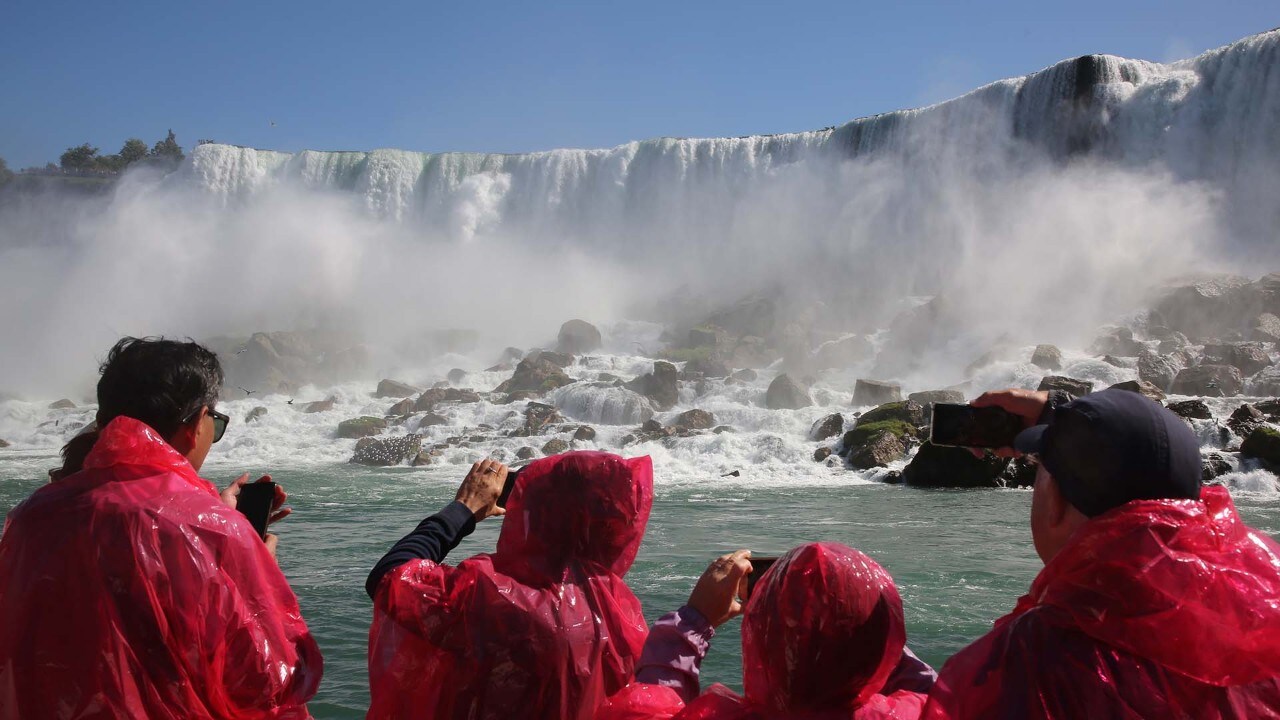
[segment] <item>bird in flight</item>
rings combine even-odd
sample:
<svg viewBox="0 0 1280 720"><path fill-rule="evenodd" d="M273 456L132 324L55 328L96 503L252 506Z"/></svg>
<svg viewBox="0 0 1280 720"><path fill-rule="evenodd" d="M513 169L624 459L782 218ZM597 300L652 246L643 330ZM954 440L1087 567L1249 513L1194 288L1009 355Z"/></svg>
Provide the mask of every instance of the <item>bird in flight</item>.
<svg viewBox="0 0 1280 720"><path fill-rule="evenodd" d="M287 402L288 405L293 405L294 403L294 399L290 398Z"/></svg>
<svg viewBox="0 0 1280 720"><path fill-rule="evenodd" d="M251 390L244 388L241 386L237 386L238 388L244 392L245 392L246 396L252 395L255 391L256 390Z"/></svg>
<svg viewBox="0 0 1280 720"><path fill-rule="evenodd" d="M247 351L247 345L245 345L238 350L233 354L237 355L242 354Z"/></svg>

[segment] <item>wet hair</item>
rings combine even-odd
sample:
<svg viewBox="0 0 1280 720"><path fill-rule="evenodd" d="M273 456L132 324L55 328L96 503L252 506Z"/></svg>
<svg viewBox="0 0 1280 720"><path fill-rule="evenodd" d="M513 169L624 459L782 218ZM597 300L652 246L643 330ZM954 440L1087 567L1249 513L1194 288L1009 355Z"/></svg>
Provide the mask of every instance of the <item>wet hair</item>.
<svg viewBox="0 0 1280 720"><path fill-rule="evenodd" d="M79 471L97 439L98 431L116 417L125 416L144 422L166 438L172 436L189 416L204 406L214 407L220 392L224 375L216 354L194 341L124 337L113 346L99 369L101 377L97 385L98 412L95 427L69 441L62 449L63 467L55 473L58 478Z"/></svg>

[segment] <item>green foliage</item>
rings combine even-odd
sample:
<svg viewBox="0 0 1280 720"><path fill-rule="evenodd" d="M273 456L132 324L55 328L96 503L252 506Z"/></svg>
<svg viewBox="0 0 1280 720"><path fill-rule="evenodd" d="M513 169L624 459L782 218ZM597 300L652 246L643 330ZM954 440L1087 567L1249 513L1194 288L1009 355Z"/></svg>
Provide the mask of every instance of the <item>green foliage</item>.
<svg viewBox="0 0 1280 720"><path fill-rule="evenodd" d="M685 362L695 360L704 361L710 359L715 349L709 346L702 346L694 348L674 348L666 350L661 354L664 358L673 362Z"/></svg>
<svg viewBox="0 0 1280 720"><path fill-rule="evenodd" d="M63 170L75 171L84 170L92 170L97 159L98 149L86 143L76 147L68 148L60 157L60 165Z"/></svg>
<svg viewBox="0 0 1280 720"><path fill-rule="evenodd" d="M146 143L142 140L137 138L131 138L126 140L119 153L119 156L126 166L142 159L146 157L148 150Z"/></svg>
<svg viewBox="0 0 1280 720"><path fill-rule="evenodd" d="M123 159L120 155L106 155L95 158L92 169L100 172L117 173L123 170L127 163Z"/></svg>
<svg viewBox="0 0 1280 720"><path fill-rule="evenodd" d="M185 158L182 147L176 141L175 133L170 129L167 136L164 140L158 141L153 147L150 153L151 157L168 160L176 164Z"/></svg>
<svg viewBox="0 0 1280 720"><path fill-rule="evenodd" d="M14 173L8 168L7 163L4 158L0 158L0 188L11 182L14 178Z"/></svg>
<svg viewBox="0 0 1280 720"><path fill-rule="evenodd" d="M886 420L882 421L860 424L845 434L843 440L844 448L858 448L883 432L889 432L903 439L916 437L917 431L913 425L899 420Z"/></svg>

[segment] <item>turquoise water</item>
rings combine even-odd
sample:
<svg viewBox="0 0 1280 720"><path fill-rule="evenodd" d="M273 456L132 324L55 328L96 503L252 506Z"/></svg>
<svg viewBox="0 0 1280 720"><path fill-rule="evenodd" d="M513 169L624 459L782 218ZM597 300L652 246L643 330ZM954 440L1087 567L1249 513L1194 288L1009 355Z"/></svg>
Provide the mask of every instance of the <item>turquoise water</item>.
<svg viewBox="0 0 1280 720"><path fill-rule="evenodd" d="M718 477L704 486L663 484L660 477L655 505L644 545L628 579L651 620L683 603L697 577L712 557L741 546L762 554L776 554L804 541L836 540L870 553L895 576L905 603L910 647L934 666L980 634L1025 591L1039 567L1027 531L1029 491L926 491L874 484L780 485L724 484ZM279 468L275 477L289 489L295 514L280 525L280 561L327 658L325 680L310 709L318 719L362 717L367 703L365 652L371 605L362 588L368 570L390 544L451 499L460 479L453 471L422 472L406 468L382 470L339 466L292 471ZM0 456L0 504L6 511L40 484L38 469L50 464L47 456ZM740 685L739 621L732 621L720 629L704 666L704 681ZM1280 498L1238 492L1237 500L1247 521L1275 536L1280 533ZM487 520L455 552L453 560L493 549L501 520ZM237 472L227 467L209 467L205 475L222 484Z"/></svg>

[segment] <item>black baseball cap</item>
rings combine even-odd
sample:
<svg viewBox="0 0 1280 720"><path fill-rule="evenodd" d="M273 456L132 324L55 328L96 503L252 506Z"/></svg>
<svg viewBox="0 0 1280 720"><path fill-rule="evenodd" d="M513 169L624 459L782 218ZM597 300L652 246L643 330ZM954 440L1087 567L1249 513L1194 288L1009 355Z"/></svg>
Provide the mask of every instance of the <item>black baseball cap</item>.
<svg viewBox="0 0 1280 720"><path fill-rule="evenodd" d="M1126 390L1108 389L1080 397L1055 409L1049 422L1026 429L1017 436L1013 445L1020 452L1037 454L1048 472L1054 476L1066 500L1090 518L1136 499L1199 499L1201 486L1201 459L1198 438L1181 418L1145 396Z"/></svg>

